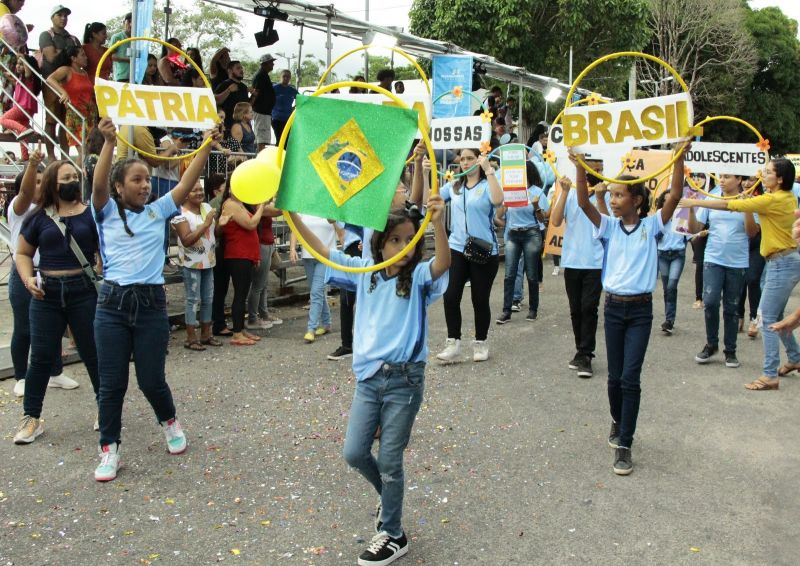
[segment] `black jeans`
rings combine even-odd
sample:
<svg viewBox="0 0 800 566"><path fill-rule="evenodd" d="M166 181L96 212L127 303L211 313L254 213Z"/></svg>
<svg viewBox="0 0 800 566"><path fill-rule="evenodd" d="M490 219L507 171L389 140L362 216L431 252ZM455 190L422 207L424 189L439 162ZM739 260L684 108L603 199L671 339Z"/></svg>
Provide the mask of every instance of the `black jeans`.
<svg viewBox="0 0 800 566"><path fill-rule="evenodd" d="M227 267L224 260L224 250L223 246L218 244L216 250L217 261L213 270L214 276L214 287L212 303L212 309L213 333L218 334L226 329L225 314L225 300L229 288L230 278Z"/></svg>
<svg viewBox="0 0 800 566"><path fill-rule="evenodd" d="M45 294L42 300L32 299L29 310L31 345L31 361L26 377L24 401L24 414L40 419L44 399L54 361L61 357L61 341L67 325L71 328L78 352L86 367L97 399L99 393L98 360L93 327L97 302L97 293L93 284L84 274L55 277L43 276L43 289Z"/></svg>
<svg viewBox="0 0 800 566"><path fill-rule="evenodd" d="M696 301L701 301L703 293L703 274L704 254L707 241L707 237L693 239L691 242L693 250L693 263L695 263L695 291Z"/></svg>
<svg viewBox="0 0 800 566"><path fill-rule="evenodd" d="M565 286L570 308L570 314L577 353L592 358L596 345L596 333L598 321L598 309L602 286L600 269L586 269L564 268L564 275Z"/></svg>
<svg viewBox="0 0 800 566"><path fill-rule="evenodd" d="M352 349L353 335L354 313L356 293L352 291L348 291L344 289L340 289L340 309L341 331L341 346ZM359 242L353 242L344 250L344 254L355 257L361 257L361 252L358 247ZM366 245L370 245L368 241Z"/></svg>
<svg viewBox="0 0 800 566"><path fill-rule="evenodd" d="M491 312L489 303L492 286L499 267L499 256L492 256L486 264L480 264L467 260L462 252L451 250L451 263L449 271L449 286L443 297L444 309L449 338L461 339L462 316L461 311L461 302L465 285L468 279L471 283L471 297L475 320L475 339L481 341L486 340L491 320Z"/></svg>
<svg viewBox="0 0 800 566"><path fill-rule="evenodd" d="M231 278L233 285L234 293L231 310L232 312L233 332L237 333L242 332L244 328L246 309L246 304L253 276L254 266L254 261L247 259L225 259L226 268Z"/></svg>
<svg viewBox="0 0 800 566"><path fill-rule="evenodd" d="M275 134L274 142L276 146L279 142L284 129L287 123L287 120L279 120L271 119L271 125ZM287 136L287 145L288 143L288 134Z"/></svg>
<svg viewBox="0 0 800 566"><path fill-rule="evenodd" d="M749 298L749 317L751 321L756 319L761 297L761 277L767 261L760 255L760 233L751 241L749 255L749 266L747 270L741 296L739 301L738 318L743 319L745 315L745 299Z"/></svg>

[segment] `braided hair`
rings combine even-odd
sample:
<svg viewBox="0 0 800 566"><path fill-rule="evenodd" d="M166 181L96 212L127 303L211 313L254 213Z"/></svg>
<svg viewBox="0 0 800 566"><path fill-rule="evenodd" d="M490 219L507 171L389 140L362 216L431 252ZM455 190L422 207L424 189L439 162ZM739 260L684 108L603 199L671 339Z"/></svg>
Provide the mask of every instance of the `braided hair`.
<svg viewBox="0 0 800 566"><path fill-rule="evenodd" d="M415 232L419 230L420 219L418 214L411 214L408 208L394 208L389 214L386 226L382 232L375 231L372 236L370 244L373 258L376 264L388 259L383 257L383 247L394 229L405 222L411 223ZM413 273L417 265L422 259L424 247L424 236L415 245L413 257L407 264L401 267L397 276L396 291L398 297L409 298ZM378 279L378 272L374 271L371 275L369 291L371 293L376 288Z"/></svg>
<svg viewBox="0 0 800 566"><path fill-rule="evenodd" d="M121 197L117 189L117 184L124 185L124 181L130 167L136 164L147 165L142 160L135 158L129 158L124 160L115 162L112 168L110 176L110 183L111 187L110 196L115 202L126 233L131 237L134 237L134 234L128 226L125 208L122 202Z"/></svg>

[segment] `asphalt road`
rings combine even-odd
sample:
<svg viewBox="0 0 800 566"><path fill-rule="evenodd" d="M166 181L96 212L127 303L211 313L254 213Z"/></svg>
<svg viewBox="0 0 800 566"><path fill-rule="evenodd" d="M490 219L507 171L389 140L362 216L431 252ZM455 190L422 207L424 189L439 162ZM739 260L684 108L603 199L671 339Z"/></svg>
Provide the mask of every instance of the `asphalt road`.
<svg viewBox="0 0 800 566"><path fill-rule="evenodd" d="M633 456L636 470L626 478L612 473L613 451L607 445L608 419L602 318L594 379L580 380L565 366L574 352L562 277L552 277L548 261L539 319L531 324L518 314L504 327L492 325L490 361L445 366L429 363L425 397L406 456L405 527L410 538L410 553L397 564L455 565L538 564L795 564L799 563L800 375L783 379L779 392L748 392L742 386L760 374L761 343L739 334L740 369L726 369L720 359L702 368L692 360L704 343L702 311L693 309L692 263L682 279L676 333L668 338L658 331L664 306L658 291L655 322L643 376L643 398ZM194 353L182 349L182 332L173 336L167 371L190 446L186 455L170 457L148 404L132 383L125 407L122 451L124 467L116 481L101 485L91 478L97 460L93 401L86 372L74 365L66 370L82 383L78 391L49 390L45 403L46 433L30 446L14 446L11 440L22 411L8 380L0 386L0 564L30 565L51 564L354 564L372 535L375 495L364 479L347 467L340 455L354 382L348 363L324 359L338 344L338 332L304 345L305 310L285 307L279 313L287 322L269 331L259 346ZM440 301L431 308L431 349L438 352L446 335ZM464 298L465 336L473 332L468 292ZM495 280L492 305L497 310L502 299L502 280Z"/></svg>

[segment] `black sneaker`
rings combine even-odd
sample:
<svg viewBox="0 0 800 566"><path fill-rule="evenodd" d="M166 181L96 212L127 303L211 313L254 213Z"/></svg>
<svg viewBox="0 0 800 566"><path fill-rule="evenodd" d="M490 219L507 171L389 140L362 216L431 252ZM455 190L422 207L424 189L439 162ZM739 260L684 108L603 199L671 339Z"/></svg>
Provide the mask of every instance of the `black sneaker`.
<svg viewBox="0 0 800 566"><path fill-rule="evenodd" d="M615 451L615 458L613 466L613 471L618 475L628 475L632 472L633 468L631 457L631 452L630 448L617 447Z"/></svg>
<svg viewBox="0 0 800 566"><path fill-rule="evenodd" d="M385 566L393 562L408 553L408 542L405 533L400 537L396 539L391 537L385 532L380 532L373 537L368 548L359 556L358 563L359 566Z"/></svg>
<svg viewBox="0 0 800 566"><path fill-rule="evenodd" d="M528 321L535 321L537 318L538 313L535 310L529 309L526 319Z"/></svg>
<svg viewBox="0 0 800 566"><path fill-rule="evenodd" d="M346 358L352 357L352 348L345 347L340 345L335 351L327 356L327 359L332 360L340 360Z"/></svg>
<svg viewBox="0 0 800 566"><path fill-rule="evenodd" d="M695 356L695 361L700 364L705 364L709 362L712 355L713 355L718 351L718 347L713 347L707 344L706 344L701 352Z"/></svg>
<svg viewBox="0 0 800 566"><path fill-rule="evenodd" d="M609 446L613 448L619 448L619 423L612 421L611 428L609 433L608 442Z"/></svg>
<svg viewBox="0 0 800 566"><path fill-rule="evenodd" d="M667 320L661 325L661 329L665 334L670 335L673 333L674 326L674 322L669 320Z"/></svg>
<svg viewBox="0 0 800 566"><path fill-rule="evenodd" d="M577 370L582 357L580 353L576 353L576 354L573 358L568 364L569 369L576 370Z"/></svg>
<svg viewBox="0 0 800 566"><path fill-rule="evenodd" d="M514 312L520 312L521 308L521 301L514 301L512 302L511 311Z"/></svg>
<svg viewBox="0 0 800 566"><path fill-rule="evenodd" d="M501 315L496 319L496 323L501 325L506 323L510 321L511 319L511 312L509 311L503 311Z"/></svg>
<svg viewBox="0 0 800 566"><path fill-rule="evenodd" d="M740 363L736 356L736 352L725 352L725 363L726 367L731 368L736 368L740 367Z"/></svg>
<svg viewBox="0 0 800 566"><path fill-rule="evenodd" d="M578 377L585 378L592 378L593 374L591 363L591 358L588 356L582 356L577 366L577 373Z"/></svg>

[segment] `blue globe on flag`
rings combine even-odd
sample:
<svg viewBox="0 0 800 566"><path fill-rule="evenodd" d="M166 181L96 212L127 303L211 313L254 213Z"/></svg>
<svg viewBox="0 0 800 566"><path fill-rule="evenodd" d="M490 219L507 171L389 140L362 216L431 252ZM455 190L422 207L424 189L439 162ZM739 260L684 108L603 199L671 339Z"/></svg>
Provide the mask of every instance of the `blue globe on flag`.
<svg viewBox="0 0 800 566"><path fill-rule="evenodd" d="M361 160L354 152L343 152L337 160L337 168L341 179L345 182L350 182L357 178L362 173L362 165Z"/></svg>

